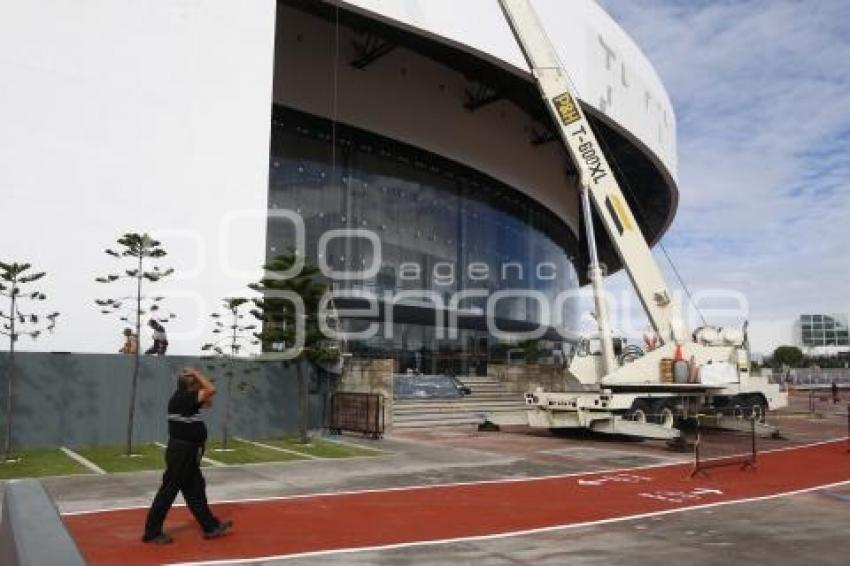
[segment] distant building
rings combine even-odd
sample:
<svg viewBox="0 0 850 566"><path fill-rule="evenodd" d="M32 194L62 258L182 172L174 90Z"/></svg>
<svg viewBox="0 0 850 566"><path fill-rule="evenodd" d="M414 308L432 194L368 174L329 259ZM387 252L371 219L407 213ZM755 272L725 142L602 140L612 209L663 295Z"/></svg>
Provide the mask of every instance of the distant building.
<svg viewBox="0 0 850 566"><path fill-rule="evenodd" d="M808 355L821 356L835 355L845 352L850 352L850 333L848 333L848 314L801 314L795 326L795 339L798 346Z"/></svg>

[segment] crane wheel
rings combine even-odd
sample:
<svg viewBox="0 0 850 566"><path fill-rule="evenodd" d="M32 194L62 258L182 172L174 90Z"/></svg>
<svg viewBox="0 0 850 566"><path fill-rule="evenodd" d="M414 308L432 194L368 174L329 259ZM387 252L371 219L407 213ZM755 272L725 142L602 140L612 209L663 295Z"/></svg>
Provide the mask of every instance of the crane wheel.
<svg viewBox="0 0 850 566"><path fill-rule="evenodd" d="M648 419L647 415L642 408L637 408L631 412L631 420L641 423L646 423Z"/></svg>
<svg viewBox="0 0 850 566"><path fill-rule="evenodd" d="M675 415L671 407L667 405L663 405L658 409L657 414L658 423L662 426L667 429L672 429L675 423Z"/></svg>
<svg viewBox="0 0 850 566"><path fill-rule="evenodd" d="M640 423L647 423L649 420L649 416L653 410L651 406L646 400L638 399L633 402L631 409L626 413L625 417L630 420Z"/></svg>
<svg viewBox="0 0 850 566"><path fill-rule="evenodd" d="M744 406L744 405L739 403L735 403L732 408L732 417L738 420L743 420L748 412L749 408Z"/></svg>

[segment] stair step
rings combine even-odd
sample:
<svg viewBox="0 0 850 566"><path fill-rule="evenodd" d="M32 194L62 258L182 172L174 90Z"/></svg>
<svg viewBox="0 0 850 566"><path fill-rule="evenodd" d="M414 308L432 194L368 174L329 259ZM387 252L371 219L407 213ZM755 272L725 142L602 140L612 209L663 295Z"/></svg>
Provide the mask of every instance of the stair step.
<svg viewBox="0 0 850 566"><path fill-rule="evenodd" d="M525 393L505 390L481 391L472 390L470 395L450 395L438 397L422 396L414 396L412 395L404 397L399 397L402 399L411 399L420 400L436 398L450 399L461 398L472 396L484 397L493 396L513 395L519 397L524 397Z"/></svg>
<svg viewBox="0 0 850 566"><path fill-rule="evenodd" d="M438 414L430 415L423 415L421 418L393 419L393 426L396 427L400 425L415 426L419 423L439 423L443 425L461 423L479 423L483 422L483 415L470 413L470 414L457 415L450 417Z"/></svg>
<svg viewBox="0 0 850 566"><path fill-rule="evenodd" d="M482 423L482 419L470 419L454 421L449 422L440 420L428 421L420 421L408 423L402 423L394 424L394 429L410 429L431 428L435 428L466 425L477 425Z"/></svg>
<svg viewBox="0 0 850 566"><path fill-rule="evenodd" d="M484 405L499 407L509 405L525 405L525 401L512 397L507 397L503 399L439 399L435 399L424 402L396 401L393 405L393 409L413 409L433 407L464 407Z"/></svg>
<svg viewBox="0 0 850 566"><path fill-rule="evenodd" d="M438 414L446 416L476 413L474 414L499 413L509 413L513 411L523 411L527 409L524 405L515 405L511 407L471 407L464 409L459 409L456 407L437 407L424 411L393 411L393 417L415 417L423 415L431 415Z"/></svg>
<svg viewBox="0 0 850 566"><path fill-rule="evenodd" d="M525 404L524 398L519 397L515 397L506 397L482 399L470 397L459 399L431 399L424 401L394 400L393 408L414 408L419 407L444 406L488 405Z"/></svg>
<svg viewBox="0 0 850 566"><path fill-rule="evenodd" d="M517 404L509 405L482 405L460 406L442 406L424 407L420 409L404 408L392 411L392 415L401 415L406 416L422 414L437 413L445 414L449 415L455 413L468 413L473 412L477 413L498 412L521 410L528 410L528 405Z"/></svg>
<svg viewBox="0 0 850 566"><path fill-rule="evenodd" d="M471 394L462 396L426 397L409 396L405 397L399 397L398 400L405 401L425 401L434 399L451 400L455 399L476 398L482 399L511 397L520 398L524 398L525 397L524 393L513 392L509 391L496 391L480 392L472 391Z"/></svg>
<svg viewBox="0 0 850 566"><path fill-rule="evenodd" d="M506 385L497 379L487 376L470 376L457 379L472 391L471 395L455 398L409 398L393 400L393 427L398 428L432 428L463 425L476 425L483 421L483 416L490 413L501 414L527 410L523 393L506 390Z"/></svg>
<svg viewBox="0 0 850 566"><path fill-rule="evenodd" d="M393 405L393 409L414 409L418 407L426 408L431 407L468 407L472 405L491 405L495 406L512 405L525 405L525 401L513 397L507 397L503 399L470 399L462 401L451 399L434 399L430 401L415 403L396 401Z"/></svg>
<svg viewBox="0 0 850 566"><path fill-rule="evenodd" d="M442 418L458 418L464 416L479 415L501 413L506 413L526 410L526 406L516 406L512 407L490 408L489 407L471 408L463 410L451 409L436 409L427 411L415 412L393 413L394 419L398 418L404 420L413 420L420 419L432 416Z"/></svg>

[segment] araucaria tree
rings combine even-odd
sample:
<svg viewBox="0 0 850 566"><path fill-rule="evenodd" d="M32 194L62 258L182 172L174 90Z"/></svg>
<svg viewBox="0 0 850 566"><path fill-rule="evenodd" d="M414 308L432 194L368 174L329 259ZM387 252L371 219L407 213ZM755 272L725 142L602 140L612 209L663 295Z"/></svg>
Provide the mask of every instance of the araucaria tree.
<svg viewBox="0 0 850 566"><path fill-rule="evenodd" d="M209 353L207 368L215 373L222 373L226 379L225 416L223 426L222 449L227 450L230 436L231 410L234 377L238 374L243 376L260 370L256 364L247 362L244 356L240 356L247 345L256 345L260 343L254 334L258 324L246 322L245 307L251 302L247 298L227 298L222 301L223 313L214 313L210 315L214 322L213 332L217 339L202 346L202 351ZM240 381L237 387L241 392L249 388L248 382Z"/></svg>
<svg viewBox="0 0 850 566"><path fill-rule="evenodd" d="M31 272L31 264L8 263L0 262L0 296L7 298L8 306L0 307L0 334L9 337L9 362L7 376L6 420L5 424L4 460L11 459L13 450L12 437L14 414L15 358L16 343L22 336L35 340L44 331L53 332L59 313L55 312L43 315L21 307L28 302L42 302L48 298L43 292L32 288L32 284L45 276L46 272Z"/></svg>
<svg viewBox="0 0 850 566"><path fill-rule="evenodd" d="M121 321L134 326L137 346L133 352L132 375L126 441L126 453L131 456L134 423L135 401L139 371L139 358L141 350L141 333L142 319L147 315L161 323L166 323L176 317L173 313L164 313L161 305L163 297L145 295L146 286L159 282L175 271L171 268L163 268L154 262L167 255L160 242L152 238L147 234L127 233L117 240L118 249L106 249L105 253L123 262L125 266L117 272L96 278L97 283L111 284L122 281L129 282L130 293L114 298L96 299L96 303L100 308L102 314L118 316Z"/></svg>
<svg viewBox="0 0 850 566"><path fill-rule="evenodd" d="M300 338L304 344L299 353L283 364L295 363L298 379L299 415L299 433L301 443L307 443L308 413L307 380L304 369L312 372L319 364L331 364L339 361L340 353L337 345L323 334L319 325L319 307L328 287L321 281L318 268L306 263L297 275L285 278L278 275L287 272L298 262L294 251L277 256L264 266L266 275L259 283L248 285L263 296L254 300L256 307L251 313L263 323L261 332L256 334L262 343L264 352L272 352L293 348ZM287 293L297 296L303 306L303 313L299 313L291 299L285 297Z"/></svg>

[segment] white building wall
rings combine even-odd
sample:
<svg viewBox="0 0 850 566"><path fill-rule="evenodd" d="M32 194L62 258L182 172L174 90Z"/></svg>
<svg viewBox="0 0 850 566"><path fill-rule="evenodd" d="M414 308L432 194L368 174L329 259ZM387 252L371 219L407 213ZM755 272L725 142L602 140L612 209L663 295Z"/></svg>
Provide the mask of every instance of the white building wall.
<svg viewBox="0 0 850 566"><path fill-rule="evenodd" d="M29 0L0 2L0 261L28 261L49 274L41 287L49 294L49 307L63 313L55 336L40 339L33 349L111 352L120 348L122 323L99 314L92 300L119 291L118 287L96 284L93 277L115 268L116 262L102 252L126 231L147 231L161 239L170 254L163 263L178 268L178 276L160 288L180 317L169 329L173 352L194 354L208 336L201 328L220 297L239 292L258 274L264 250L266 204L275 13L275 0L186 0L148 1L128 0ZM255 217L234 223L230 232L224 230L232 209L255 209ZM19 346L32 347L24 338Z"/></svg>

